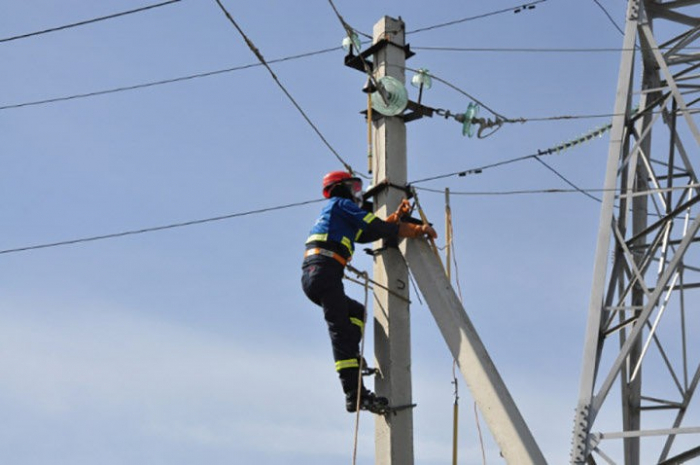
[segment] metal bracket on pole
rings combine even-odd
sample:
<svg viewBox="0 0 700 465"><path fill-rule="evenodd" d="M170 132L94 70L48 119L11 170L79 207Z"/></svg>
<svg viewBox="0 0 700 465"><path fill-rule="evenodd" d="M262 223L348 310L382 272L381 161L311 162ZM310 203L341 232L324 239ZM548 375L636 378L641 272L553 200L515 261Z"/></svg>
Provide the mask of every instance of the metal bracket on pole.
<svg viewBox="0 0 700 465"><path fill-rule="evenodd" d="M369 58L382 49L388 46L393 46L403 49L407 60L416 54L410 50L410 43L403 46L396 44L385 38L380 40L357 55L352 52L352 47L349 53L345 56L344 63L348 67L366 73L365 64L367 64L370 70L374 71L374 64Z"/></svg>
<svg viewBox="0 0 700 465"><path fill-rule="evenodd" d="M363 199L366 200L374 197L383 191L387 189L392 188L400 190L405 194L407 199L413 198L413 193L409 185L401 185L392 183L387 177L368 189L363 195Z"/></svg>

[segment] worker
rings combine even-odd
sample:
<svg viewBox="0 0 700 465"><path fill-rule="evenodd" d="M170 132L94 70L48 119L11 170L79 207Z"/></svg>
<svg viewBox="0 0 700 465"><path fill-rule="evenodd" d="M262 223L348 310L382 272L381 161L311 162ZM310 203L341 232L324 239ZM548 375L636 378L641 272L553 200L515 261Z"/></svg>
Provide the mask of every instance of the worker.
<svg viewBox="0 0 700 465"><path fill-rule="evenodd" d="M318 306L322 307L330 336L335 364L346 399L346 411L357 412L358 401L360 409L380 414L385 412L388 406L388 400L373 393L365 388L361 380L359 345L363 334L367 311L362 304L346 296L342 281L345 266L352 258L355 242L372 242L382 238L438 236L430 225L408 223L399 220L410 211L410 203L404 199L398 209L384 221L362 208L362 181L350 173L342 171L334 171L325 175L322 182L324 197L329 199L312 228L308 237L302 267L302 287L307 297Z"/></svg>

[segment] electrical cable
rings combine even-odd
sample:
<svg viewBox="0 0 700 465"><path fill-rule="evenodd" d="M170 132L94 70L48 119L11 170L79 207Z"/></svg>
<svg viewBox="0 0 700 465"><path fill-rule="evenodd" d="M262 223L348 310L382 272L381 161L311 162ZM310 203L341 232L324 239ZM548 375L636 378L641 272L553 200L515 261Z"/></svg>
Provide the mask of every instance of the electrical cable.
<svg viewBox="0 0 700 465"><path fill-rule="evenodd" d="M478 174L485 170L522 161L528 159L533 158L539 154L531 154L494 163L475 168L433 176L411 181L408 184L412 185L456 176L462 177L473 174Z"/></svg>
<svg viewBox="0 0 700 465"><path fill-rule="evenodd" d="M522 117L516 118L509 118L494 110L472 95L459 87L444 79L434 74L422 71L436 81L440 82L476 103L490 112L499 119L492 123L495 125L500 125L503 123L515 123L538 122L588 119L611 118L618 115L609 113L574 115L559 115L543 117L534 117L526 118ZM392 65L407 71L418 73L420 70L404 66ZM452 116L451 112L441 109L436 109L437 113L447 117Z"/></svg>
<svg viewBox="0 0 700 465"><path fill-rule="evenodd" d="M339 20L346 31L349 37L352 38L352 32L355 32L371 40L374 38L371 35L363 33L356 29L351 27L340 13L333 1L334 0L328 0L330 5L332 8L336 16Z"/></svg>
<svg viewBox="0 0 700 465"><path fill-rule="evenodd" d="M479 174L485 170L530 159L535 159L577 191L598 202L602 202L601 200L585 191L576 185L562 174L539 158L541 155L547 155L547 153L539 152L540 153L527 155L487 165L477 168L425 178L409 182L410 185L456 176L462 177L471 174Z"/></svg>
<svg viewBox="0 0 700 465"><path fill-rule="evenodd" d="M136 235L165 230L178 228L195 225L253 215L302 206L314 203L325 201L325 199L315 199L283 205L218 216L214 217L164 225L121 232L89 237L43 244L0 250L0 255L61 246L89 242L110 239L132 235Z"/></svg>
<svg viewBox="0 0 700 465"><path fill-rule="evenodd" d="M607 10L599 1L600 0L593 0L594 3L602 10L609 20L618 31L623 35L624 35L624 31L623 30L617 23L611 15Z"/></svg>
<svg viewBox="0 0 700 465"><path fill-rule="evenodd" d="M6 38L0 39L0 43L12 41L49 33L85 25L107 20L140 12L180 2L182 0L169 0L164 2L122 12L100 17L65 25L34 32L28 33Z"/></svg>
<svg viewBox="0 0 700 465"><path fill-rule="evenodd" d="M497 112L472 95L450 82L431 73L423 71L422 72L439 82L443 83L457 92L470 99L496 116L501 119L500 123L517 123L558 121L569 120L597 119L604 118L610 119L616 116L622 116L627 114L604 113L573 115L558 115L542 117L527 117L509 118ZM676 115L686 113L694 114L700 111L698 108L689 108L686 110L675 110ZM392 65L401 69L417 73L421 71L410 67L396 65ZM663 110L651 111L647 109L646 111L651 114L663 113ZM439 109L434 109L440 114L445 114L447 110ZM637 114L642 113L638 111Z"/></svg>
<svg viewBox="0 0 700 465"><path fill-rule="evenodd" d="M361 52L358 56L361 61L364 71L368 78L369 83L378 91L380 96L386 104L387 98L386 91L383 86L379 85L377 80L374 74L373 67L371 67ZM350 26L341 14L332 0L328 0L337 18L345 30L348 38L352 41L353 37L353 33L357 30ZM371 124L371 119L368 117L368 124ZM366 37L373 39L370 35ZM352 52L352 44L350 49ZM371 93L367 94L371 96Z"/></svg>
<svg viewBox="0 0 700 465"><path fill-rule="evenodd" d="M220 0L215 0L218 5L226 17L242 37L250 49L269 73L275 82L295 107L325 145L350 173L355 173L351 167L339 154L328 141L317 127L278 78L270 66L265 60L261 53L240 27L229 12L221 2Z"/></svg>
<svg viewBox="0 0 700 465"><path fill-rule="evenodd" d="M517 120L512 120L506 117L492 109L481 101L462 89L442 78L431 73L425 73L436 81L440 82L456 91L461 94L472 100L493 114L507 122L515 121ZM404 66L398 66L405 70L417 73L420 70ZM516 121L520 122L519 120Z"/></svg>
<svg viewBox="0 0 700 465"><path fill-rule="evenodd" d="M457 52L488 52L497 53L501 52L506 53L612 53L621 53L633 49L615 48L535 48L513 47L451 47L429 46L411 46L412 50L434 51ZM696 50L699 47L691 47ZM685 47L687 50L689 47Z"/></svg>
<svg viewBox="0 0 700 465"><path fill-rule="evenodd" d="M559 172L550 165L543 161L538 155L533 158L540 163L562 180L576 190L586 196L602 204L602 200L598 198L583 190L572 182Z"/></svg>
<svg viewBox="0 0 700 465"><path fill-rule="evenodd" d="M488 17L508 12L513 12L517 13L525 10L534 9L537 4L544 2L548 0L538 0L526 4L499 10L475 16L464 18L443 23L413 30L405 33L408 35L450 26L478 19L482 19Z"/></svg>
<svg viewBox="0 0 700 465"><path fill-rule="evenodd" d="M5 110L72 100L127 91L157 86L201 78L263 66L260 62L250 64L178 77L110 89L54 98L8 105L0 106L0 110ZM269 64L278 63L314 56L340 50L341 47L329 48L285 57L268 61Z"/></svg>
<svg viewBox="0 0 700 465"><path fill-rule="evenodd" d="M578 193L582 191L589 192L604 192L608 189L592 188L571 189L551 188L546 189L525 189L519 190L497 191L450 191L450 195L467 196L502 196L525 195L548 194L563 194ZM438 194L442 194L445 191L438 189L420 187L416 187L416 190ZM610 189L616 191L618 189ZM655 192L647 192L651 194Z"/></svg>

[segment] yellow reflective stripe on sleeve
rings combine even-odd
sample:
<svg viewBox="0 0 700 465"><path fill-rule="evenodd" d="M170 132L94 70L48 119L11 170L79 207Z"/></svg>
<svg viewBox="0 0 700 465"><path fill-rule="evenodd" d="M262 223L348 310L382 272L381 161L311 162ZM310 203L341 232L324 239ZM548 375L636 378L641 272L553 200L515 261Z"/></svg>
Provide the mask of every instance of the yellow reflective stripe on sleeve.
<svg viewBox="0 0 700 465"><path fill-rule="evenodd" d="M370 211L363 219L363 221L369 224L372 221L377 217L372 213Z"/></svg>
<svg viewBox="0 0 700 465"><path fill-rule="evenodd" d="M343 245L347 248L351 255L352 255L353 251L353 245L351 240L347 237L343 237L341 241L342 245Z"/></svg>
<svg viewBox="0 0 700 465"><path fill-rule="evenodd" d="M355 241L358 241L360 237L363 232L363 231L361 228L357 233L355 239Z"/></svg>
<svg viewBox="0 0 700 465"><path fill-rule="evenodd" d="M309 236L306 242L307 243L313 242L316 241L327 241L328 237L328 236L327 232L326 234L314 234Z"/></svg>
<svg viewBox="0 0 700 465"><path fill-rule="evenodd" d="M350 320L352 324L359 326L362 331L364 330L364 322L360 319L352 317L350 317Z"/></svg>
<svg viewBox="0 0 700 465"><path fill-rule="evenodd" d="M354 368L359 368L359 363L357 358L353 358L353 359L342 360L338 361L335 362L336 371L339 371L343 369Z"/></svg>

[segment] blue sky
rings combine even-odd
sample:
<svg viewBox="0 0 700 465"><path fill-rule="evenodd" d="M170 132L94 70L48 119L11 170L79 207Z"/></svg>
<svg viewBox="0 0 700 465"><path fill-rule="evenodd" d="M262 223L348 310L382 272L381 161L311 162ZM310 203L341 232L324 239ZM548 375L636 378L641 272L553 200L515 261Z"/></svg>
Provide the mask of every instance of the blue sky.
<svg viewBox="0 0 700 465"><path fill-rule="evenodd" d="M0 129L2 136L0 186L0 408L0 461L13 465L56 464L321 464L350 462L354 417L345 413L321 312L306 300L299 286L303 242L322 204L315 203L188 226L71 245L12 252L19 248L217 217L320 199L320 177L342 166L265 71L239 35L213 1L185 0L144 12L36 36L0 42ZM580 193L503 193L571 188L560 177L531 158L464 177L455 176L417 184L423 206L444 242L444 194L435 191L451 188L459 282L465 307L549 462L566 464L576 400L600 203ZM382 16L402 17L409 31L499 11L506 12L407 35L415 55L406 66L424 68L508 118L538 119L569 115L604 115L612 112L622 37L600 6L622 26L625 1L547 0L516 14L510 1L377 2L336 0L337 8L351 26L367 34ZM333 48L338 50L271 64L277 76L337 152L357 171L365 171L366 141L364 75L343 66L342 27L327 1L281 2L258 0L223 3L268 61ZM436 116L408 124L409 181L480 167L545 150L608 123L608 118L559 119L508 124L487 139L462 137L459 123ZM451 358L428 310L413 293L412 317L415 448L416 464L448 463L451 457L453 387ZM0 40L145 6L144 1L5 1L0 6ZM542 160L571 182L588 190L602 187L608 140L606 136ZM471 396L460 379L460 463L482 463ZM438 81L422 97L426 105L460 113L472 101L462 93ZM236 68L244 69L138 89L36 105L23 104ZM362 415L358 463L374 463L373 417ZM498 451L482 419L487 463L499 463ZM359 252L354 262L359 269L371 269L371 258ZM348 293L361 301L362 288L347 282ZM490 51L434 50L449 47ZM368 339L365 353L371 358L373 343Z"/></svg>

